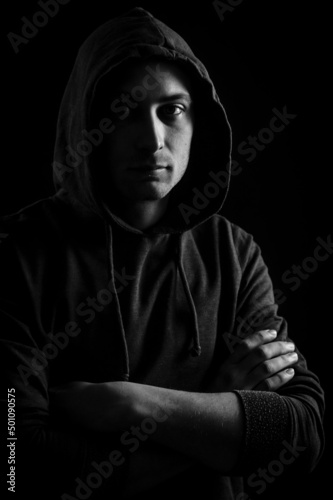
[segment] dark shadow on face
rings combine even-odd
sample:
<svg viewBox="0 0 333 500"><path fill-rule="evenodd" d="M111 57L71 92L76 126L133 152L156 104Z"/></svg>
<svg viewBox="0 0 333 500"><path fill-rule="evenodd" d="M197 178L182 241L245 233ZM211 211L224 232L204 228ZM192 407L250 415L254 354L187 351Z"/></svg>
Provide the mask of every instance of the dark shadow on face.
<svg viewBox="0 0 333 500"><path fill-rule="evenodd" d="M156 73L156 69L159 64L167 60L163 58L150 57L138 60L132 58L121 64L108 75L104 76L102 80L97 86L91 114L91 128L97 127L101 119L110 118L114 126L114 130L93 153L92 158L93 172L92 177L96 190L102 198L116 204L118 194L114 187L114 178L110 177L110 167L107 160L110 156L110 142L116 143L117 129L124 127L129 118L134 116L150 98L150 94L156 92L156 81L151 75ZM197 69L187 62L172 59L172 67L183 76L185 84L190 90L195 118L188 165L180 180L173 184L170 194L170 209L176 208L180 202L190 203L193 196L192 188L201 186L203 182L207 183L209 170L225 168L226 164L219 164L215 154L220 144L223 150L223 134L229 134L227 127L218 129L217 125L219 120L216 103L212 107L213 99L211 86L199 76ZM136 152L135 157L138 163L151 160L154 156L151 151L147 157L147 151L139 148ZM138 74L139 68L139 78L133 80L133 74ZM147 67L153 70L147 73Z"/></svg>

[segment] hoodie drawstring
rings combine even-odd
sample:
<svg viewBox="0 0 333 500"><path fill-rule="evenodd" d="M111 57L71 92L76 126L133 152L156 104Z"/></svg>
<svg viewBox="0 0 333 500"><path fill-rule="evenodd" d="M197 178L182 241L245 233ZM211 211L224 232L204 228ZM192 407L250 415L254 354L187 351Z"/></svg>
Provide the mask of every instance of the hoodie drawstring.
<svg viewBox="0 0 333 500"><path fill-rule="evenodd" d="M198 318L193 298L191 294L190 288L183 265L182 260L182 236L180 233L178 240L178 245L176 246L177 264L185 293L188 302L192 313L193 319L194 332L193 337L193 344L190 350L191 356L200 356L201 353L200 336L198 321Z"/></svg>
<svg viewBox="0 0 333 500"><path fill-rule="evenodd" d="M111 225L106 223L105 226L108 250L109 254L108 265L108 271L114 294L116 305L117 317L121 333L121 336L123 344L123 350L125 359L124 362L124 378L126 381L129 380L129 357L126 338L125 333L118 294L116 290L115 282L114 269L113 246L113 238L112 229Z"/></svg>
<svg viewBox="0 0 333 500"><path fill-rule="evenodd" d="M114 293L116 305L117 317L122 339L124 356L125 358L123 371L125 380L129 380L129 356L125 332L119 299L115 284L113 248L113 237L111 225L106 223L105 226L108 250L109 254L108 265L108 272ZM195 357L201 356L200 334L198 322L198 318L193 297L192 297L189 285L182 261L182 235L179 235L176 247L176 253L177 257L176 264L177 265L187 300L191 310L193 319L193 341L192 346L190 349L190 354Z"/></svg>

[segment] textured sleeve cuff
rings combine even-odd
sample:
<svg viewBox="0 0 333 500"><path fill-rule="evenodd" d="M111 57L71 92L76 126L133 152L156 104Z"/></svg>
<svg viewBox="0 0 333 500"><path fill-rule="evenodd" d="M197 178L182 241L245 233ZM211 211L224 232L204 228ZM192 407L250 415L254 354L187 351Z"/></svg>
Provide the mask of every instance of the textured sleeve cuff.
<svg viewBox="0 0 333 500"><path fill-rule="evenodd" d="M245 433L243 444L238 463L236 468L243 471L251 470L263 464L267 464L273 458L279 455L283 446L283 441L289 437L290 432L289 411L283 397L274 392L241 390L235 391L241 400L245 416Z"/></svg>

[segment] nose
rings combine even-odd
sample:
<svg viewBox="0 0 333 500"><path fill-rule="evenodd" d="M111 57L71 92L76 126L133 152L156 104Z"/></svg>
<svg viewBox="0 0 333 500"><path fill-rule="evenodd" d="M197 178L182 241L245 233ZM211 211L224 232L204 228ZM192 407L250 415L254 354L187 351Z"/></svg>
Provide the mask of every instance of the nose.
<svg viewBox="0 0 333 500"><path fill-rule="evenodd" d="M155 112L151 112L143 116L138 125L139 127L139 131L137 141L137 145L139 149L146 152L151 154L163 149L164 145L164 129L163 124Z"/></svg>

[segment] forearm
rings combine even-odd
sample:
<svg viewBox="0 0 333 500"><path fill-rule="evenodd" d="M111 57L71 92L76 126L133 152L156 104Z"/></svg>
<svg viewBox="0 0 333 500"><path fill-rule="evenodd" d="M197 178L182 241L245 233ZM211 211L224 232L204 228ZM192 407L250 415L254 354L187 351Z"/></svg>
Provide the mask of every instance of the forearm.
<svg viewBox="0 0 333 500"><path fill-rule="evenodd" d="M169 447L207 466L225 473L231 470L237 461L245 429L243 411L237 395L231 392L225 393L212 393L208 394L179 391L144 385L135 384L139 403L136 409L136 413L142 423L145 419L149 419L157 409L168 417L156 426L156 431L151 434L151 439L158 443Z"/></svg>
<svg viewBox="0 0 333 500"><path fill-rule="evenodd" d="M127 445L127 440L137 435L141 440L149 439L224 473L230 471L236 462L241 445L245 427L242 407L237 395L232 392L210 393L206 394L173 390L159 387L128 382L116 382L97 384L78 382L57 391L54 396L56 404L65 411L67 416L80 425L91 430L102 432L110 432L123 429L123 443Z"/></svg>
<svg viewBox="0 0 333 500"><path fill-rule="evenodd" d="M205 465L226 474L236 470L241 474L255 463L259 466L281 452L281 443L295 441L292 423L300 412L296 414L294 410L295 403L289 398L290 404L275 391L289 382L290 395L306 393L305 385L297 388L292 381L295 371L289 369L298 357L293 355L294 345L284 342L272 342L276 335L268 331L260 331L248 337L221 366L216 376L214 392L204 393L186 392L128 382L109 382L98 384L75 382L57 390L55 397L57 406L64 408L68 416L85 428L103 432L131 429L125 433L140 436L140 432L145 431L152 441L169 448ZM304 406L304 419L308 421L312 418ZM311 393L313 397L320 388L316 386Z"/></svg>

